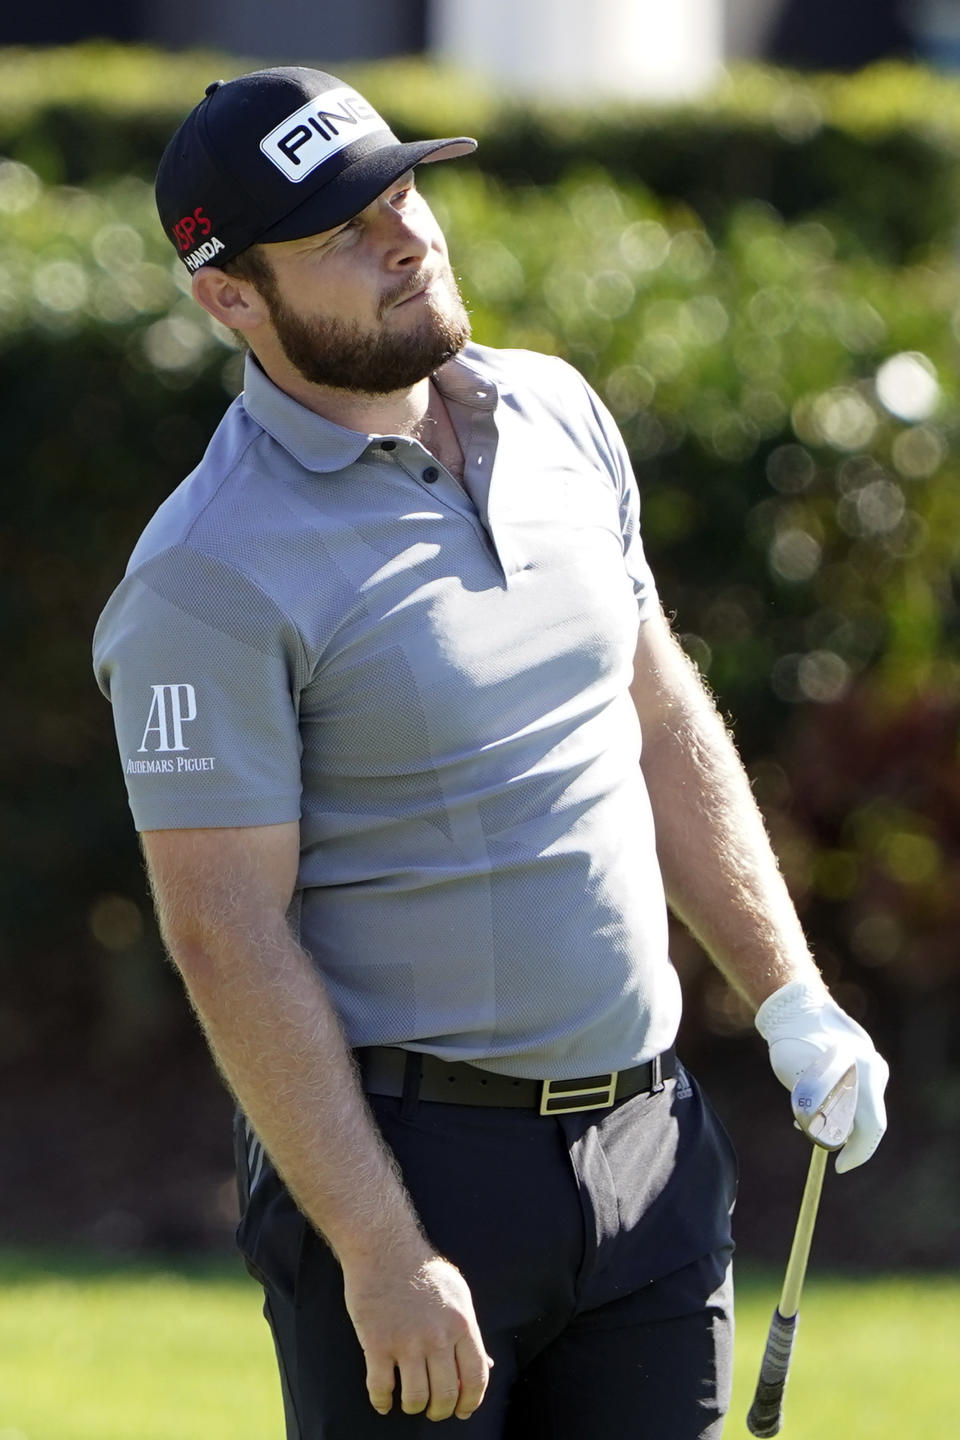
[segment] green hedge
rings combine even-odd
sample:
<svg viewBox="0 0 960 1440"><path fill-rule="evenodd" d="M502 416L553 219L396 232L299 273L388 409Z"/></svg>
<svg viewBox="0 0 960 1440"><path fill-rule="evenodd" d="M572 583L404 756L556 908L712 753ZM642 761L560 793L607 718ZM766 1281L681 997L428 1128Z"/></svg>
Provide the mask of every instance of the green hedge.
<svg viewBox="0 0 960 1440"><path fill-rule="evenodd" d="M375 68L360 81L406 132L475 130L485 140L481 161L425 169L422 180L447 230L480 340L564 353L601 389L625 430L643 491L646 542L676 627L730 714L818 953L840 996L910 1075L909 1120L871 1169L885 1195L884 1261L897 1256L904 1208L921 1218L927 1257L949 1253L960 1095L953 1073L960 994L960 387L956 374L960 279L949 239L955 186L956 87L917 71L801 81L751 71L707 107L625 116L514 115L416 64ZM6 483L0 529L0 612L4 617L5 698L0 719L0 1064L95 1066L122 1078L137 1055L176 1057L190 1041L178 987L159 956L106 707L89 674L89 633L144 521L199 456L240 376L239 356L189 299L185 275L160 232L146 175L169 129L211 75L232 72L218 59L102 50L0 55L0 207L0 377ZM718 1036L742 1033L749 1023L729 991L679 933L673 950L689 995L684 1053L729 1075L732 1051ZM753 172L741 159L763 148L777 160ZM557 177L537 189L523 173ZM799 187L805 167L818 194Z"/></svg>
<svg viewBox="0 0 960 1440"><path fill-rule="evenodd" d="M751 66L737 70L701 102L666 107L618 104L572 111L503 102L494 92L461 75L418 60L348 67L346 72L389 115L403 136L472 133L482 141L476 165L509 183L555 183L572 165L602 162L614 177L688 204L714 232L723 227L730 208L749 197L765 199L788 219L821 211L831 216L839 234L893 260L953 235L958 213L957 155L960 148L960 85L934 73L907 66L881 65L851 78L798 76ZM173 57L152 50L95 44L43 51L0 50L0 152L27 163L48 181L82 184L122 173L151 177L165 141L212 77L230 78L257 63L226 56L189 54Z"/></svg>
<svg viewBox="0 0 960 1440"><path fill-rule="evenodd" d="M555 351L571 358L603 392L625 430L644 494L646 543L677 627L735 721L796 891L854 1008L865 1013L877 993L912 997L959 970L954 939L960 919L960 781L955 746L960 682L958 393L952 316L960 315L960 275L947 253L895 271L861 255L840 259L837 237L819 221L788 225L764 204L734 208L718 241L692 216L598 170L572 171L553 189L504 187L468 167L448 165L424 176L464 282L478 339ZM9 701L0 714L5 815L0 891L8 1004L19 1015L43 1010L45 1021L123 1012L108 1044L133 1045L171 1013L151 964L155 951L105 706L89 679L88 634L144 520L196 459L239 379L239 357L187 295L185 277L157 226L149 186L133 177L96 190L47 187L17 161L0 166L0 374L8 484L4 518L3 608L13 637L31 636L30 648L8 647ZM703 972L703 1013L715 1030L744 1024ZM882 762L899 733L923 735L890 767ZM17 1045L47 1044L37 1027L22 1026ZM43 935L44 966L25 965Z"/></svg>

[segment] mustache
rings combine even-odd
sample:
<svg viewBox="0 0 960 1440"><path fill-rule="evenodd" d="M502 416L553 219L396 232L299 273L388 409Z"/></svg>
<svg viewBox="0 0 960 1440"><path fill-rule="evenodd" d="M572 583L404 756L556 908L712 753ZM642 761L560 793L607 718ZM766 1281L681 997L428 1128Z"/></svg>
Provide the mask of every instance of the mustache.
<svg viewBox="0 0 960 1440"><path fill-rule="evenodd" d="M437 271L423 270L394 287L382 296L378 306L378 318L382 318L389 309L421 291L435 279L443 278L443 270Z"/></svg>

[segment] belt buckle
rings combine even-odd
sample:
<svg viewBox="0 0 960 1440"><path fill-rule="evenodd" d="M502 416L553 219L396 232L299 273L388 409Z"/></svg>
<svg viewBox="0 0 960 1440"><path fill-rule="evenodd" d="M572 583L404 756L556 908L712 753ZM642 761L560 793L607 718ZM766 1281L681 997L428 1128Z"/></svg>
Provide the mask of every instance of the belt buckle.
<svg viewBox="0 0 960 1440"><path fill-rule="evenodd" d="M574 1113L611 1107L615 1101L618 1072L608 1072L607 1074L578 1081L546 1080L542 1082L539 1114L544 1115Z"/></svg>

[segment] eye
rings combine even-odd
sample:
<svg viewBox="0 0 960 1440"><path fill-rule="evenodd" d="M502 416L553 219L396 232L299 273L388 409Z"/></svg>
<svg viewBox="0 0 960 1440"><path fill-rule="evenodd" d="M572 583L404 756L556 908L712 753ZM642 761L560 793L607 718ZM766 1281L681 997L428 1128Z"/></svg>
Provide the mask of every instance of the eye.
<svg viewBox="0 0 960 1440"><path fill-rule="evenodd" d="M355 216L334 230L326 239L323 248L335 245L338 240L345 237L358 230L361 225L360 216Z"/></svg>

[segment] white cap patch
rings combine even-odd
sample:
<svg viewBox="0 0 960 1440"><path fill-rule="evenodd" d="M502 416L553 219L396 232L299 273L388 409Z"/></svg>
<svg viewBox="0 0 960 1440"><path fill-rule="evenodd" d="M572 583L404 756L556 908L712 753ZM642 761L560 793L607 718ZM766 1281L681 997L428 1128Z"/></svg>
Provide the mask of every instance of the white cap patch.
<svg viewBox="0 0 960 1440"><path fill-rule="evenodd" d="M260 141L260 151L291 181L298 184L322 163L358 139L379 131L390 132L386 122L357 92L346 86L326 91L293 112Z"/></svg>

